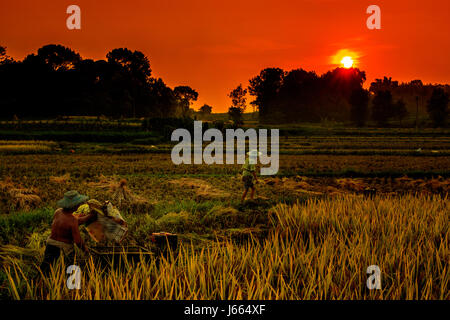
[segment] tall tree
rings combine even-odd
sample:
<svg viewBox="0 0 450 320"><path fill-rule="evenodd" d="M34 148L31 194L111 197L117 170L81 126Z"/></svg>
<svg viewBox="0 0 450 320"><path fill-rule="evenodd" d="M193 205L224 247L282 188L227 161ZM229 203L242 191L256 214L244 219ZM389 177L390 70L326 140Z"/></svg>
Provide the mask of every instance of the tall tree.
<svg viewBox="0 0 450 320"><path fill-rule="evenodd" d="M231 106L228 111L229 118L231 119L235 127L242 126L243 124L243 112L241 108Z"/></svg>
<svg viewBox="0 0 450 320"><path fill-rule="evenodd" d="M199 111L205 115L208 115L212 113L212 107L209 105L205 104L199 108Z"/></svg>
<svg viewBox="0 0 450 320"><path fill-rule="evenodd" d="M76 65L82 60L80 55L69 48L65 47L61 45L56 45L52 44L50 45L46 45L38 49L37 57L46 63L52 70L57 71L63 70L64 71L75 69Z"/></svg>
<svg viewBox="0 0 450 320"><path fill-rule="evenodd" d="M339 67L327 72L321 76L321 91L318 97L320 104L320 111L322 115L322 118L329 118L343 121L349 118L350 112L350 98L353 91L361 88L366 78L365 72L361 71L357 68L341 68Z"/></svg>
<svg viewBox="0 0 450 320"><path fill-rule="evenodd" d="M106 57L108 62L119 66L125 71L142 84L146 83L150 80L152 71L150 65L148 58L140 51L132 51L126 48L117 48L109 52Z"/></svg>
<svg viewBox="0 0 450 320"><path fill-rule="evenodd" d="M228 97L230 97L232 101L232 106L234 107L239 108L244 112L246 108L246 99L247 89L243 89L242 84L240 84L228 94Z"/></svg>
<svg viewBox="0 0 450 320"><path fill-rule="evenodd" d="M239 84L236 88L231 91L228 95L231 99L232 105L229 109L228 113L235 126L239 126L243 124L243 114L246 108L246 99L247 89L243 89L242 84Z"/></svg>
<svg viewBox="0 0 450 320"><path fill-rule="evenodd" d="M183 117L188 117L190 113L190 107L192 102L197 101L198 97L198 92L188 86L178 86L174 88L174 93L178 101L179 107L179 115Z"/></svg>
<svg viewBox="0 0 450 320"><path fill-rule="evenodd" d="M178 100L173 90L165 84L161 78L156 79L152 79L150 82L150 86L148 94L149 101L149 105L153 107L148 110L147 117L173 117L176 115L178 104L177 106Z"/></svg>
<svg viewBox="0 0 450 320"><path fill-rule="evenodd" d="M152 73L148 59L142 52L130 50L126 48L114 49L107 54L107 60L94 61L89 59L82 59L79 54L70 49L60 45L46 45L33 54L28 55L24 60L11 63L0 63L0 118L11 118L14 114L21 118L46 118L64 115L105 115L118 118L135 116L142 117L174 117L179 106L179 99L182 95L183 102L189 102L198 95L192 90L185 90L177 89L178 96L160 79L151 78ZM8 59L5 48L0 47L0 62ZM188 109L190 103L186 103Z"/></svg>
<svg viewBox="0 0 450 320"><path fill-rule="evenodd" d="M339 67L327 72L321 76L323 88L330 94L342 97L348 100L354 90L361 88L366 79L366 75L364 71L361 71L357 68L343 68Z"/></svg>
<svg viewBox="0 0 450 320"><path fill-rule="evenodd" d="M404 103L403 99L398 99L393 105L392 115L394 119L395 119L401 122L399 123L401 124L404 118L408 115L408 110L407 112L405 101Z"/></svg>
<svg viewBox="0 0 450 320"><path fill-rule="evenodd" d="M270 113L271 105L276 102L277 96L282 85L285 74L285 71L279 68L268 68L261 71L259 75L249 80L249 87L248 87L250 95L254 96L255 100L250 103L258 107L259 113L260 121L265 122L270 121Z"/></svg>
<svg viewBox="0 0 450 320"><path fill-rule="evenodd" d="M432 121L435 126L443 126L446 122L449 112L448 108L449 94L444 91L443 89L438 87L434 89L430 98L427 103L427 110Z"/></svg>
<svg viewBox="0 0 450 320"><path fill-rule="evenodd" d="M6 51L6 47L0 46L0 65L6 64L9 63L14 62L14 61L11 57L7 55Z"/></svg>
<svg viewBox="0 0 450 320"><path fill-rule="evenodd" d="M350 99L350 103L351 107L350 113L351 121L355 124L360 127L364 126L367 118L368 110L369 96L369 92L362 88L358 88L352 92Z"/></svg>
<svg viewBox="0 0 450 320"><path fill-rule="evenodd" d="M115 88L115 99L122 108L122 114L135 117L138 116L143 116L147 113L146 111L145 94L148 88L152 72L148 58L141 51L132 51L126 48L117 48L109 52L106 57L109 63L117 68L112 83Z"/></svg>
<svg viewBox="0 0 450 320"><path fill-rule="evenodd" d="M392 115L392 108L393 104L392 99L392 95L390 91L386 90L387 91L378 91L375 96L372 102L372 119L377 122L379 126L385 126L387 121Z"/></svg>
<svg viewBox="0 0 450 320"><path fill-rule="evenodd" d="M387 78L389 77L384 76L383 79L376 79L372 82L370 86L369 91L375 93L379 91L383 91L390 90L390 91L395 90L398 86L398 81L394 81L393 82L392 77Z"/></svg>
<svg viewBox="0 0 450 320"><path fill-rule="evenodd" d="M29 54L23 61L18 71L20 75L18 79L22 91L28 94L23 97L18 97L19 105L18 112L22 113L22 117L49 117L53 115L76 115L84 113L82 102L80 98L80 82L77 76L77 68L82 59L80 55L71 49L60 45L50 44L42 47L37 50L37 54Z"/></svg>
<svg viewBox="0 0 450 320"><path fill-rule="evenodd" d="M277 97L276 110L271 110L271 117L281 122L308 121L313 121L318 120L319 115L315 106L315 102L317 98L319 90L319 79L315 72L308 72L302 69L288 71L285 75Z"/></svg>

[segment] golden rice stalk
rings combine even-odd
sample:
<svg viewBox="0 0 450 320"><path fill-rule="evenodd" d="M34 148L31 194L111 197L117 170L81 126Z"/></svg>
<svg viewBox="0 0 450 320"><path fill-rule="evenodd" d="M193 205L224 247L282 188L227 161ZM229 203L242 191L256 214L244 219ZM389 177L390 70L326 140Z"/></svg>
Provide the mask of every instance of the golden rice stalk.
<svg viewBox="0 0 450 320"><path fill-rule="evenodd" d="M59 176L50 176L49 181L58 184L65 184L69 182L71 177L70 178L70 173L66 173L65 175Z"/></svg>
<svg viewBox="0 0 450 320"><path fill-rule="evenodd" d="M342 178L340 179L336 179L336 181L340 186L342 188L350 191L361 192L368 186L360 179Z"/></svg>
<svg viewBox="0 0 450 320"><path fill-rule="evenodd" d="M42 201L40 197L34 193L34 191L30 189L15 188L9 190L9 194L14 205L16 210L28 211L39 206Z"/></svg>
<svg viewBox="0 0 450 320"><path fill-rule="evenodd" d="M217 188L213 187L207 182L201 179L185 178L181 178L179 179L175 179L170 181L170 183L185 189L191 189L194 191L198 198L208 199L213 198L221 198L228 197L229 193Z"/></svg>
<svg viewBox="0 0 450 320"><path fill-rule="evenodd" d="M4 191L3 192L7 191L12 188L14 188L14 184L11 178L12 177L6 177L4 180L0 181L0 191Z"/></svg>
<svg viewBox="0 0 450 320"><path fill-rule="evenodd" d="M16 210L28 211L39 206L42 202L41 198L37 195L35 190L31 189L27 189L20 186L16 186L9 177L4 180L0 182L0 192L4 193L11 201Z"/></svg>
<svg viewBox="0 0 450 320"><path fill-rule="evenodd" d="M115 184L111 186L111 202L119 206L135 204L140 203L145 203L149 202L145 199L131 192L126 185L127 185L127 181L125 179L121 179L118 184Z"/></svg>
<svg viewBox="0 0 450 320"><path fill-rule="evenodd" d="M20 260L31 259L36 261L40 261L41 255L40 250L33 248L25 248L12 245L4 245L0 247L0 260L3 265L10 265L14 261L18 259Z"/></svg>
<svg viewBox="0 0 450 320"><path fill-rule="evenodd" d="M107 177L103 175L100 175L99 177L99 181L95 182L90 182L89 181L88 186L99 189L107 189L105 190L111 189L115 184L116 186L117 182L113 177Z"/></svg>

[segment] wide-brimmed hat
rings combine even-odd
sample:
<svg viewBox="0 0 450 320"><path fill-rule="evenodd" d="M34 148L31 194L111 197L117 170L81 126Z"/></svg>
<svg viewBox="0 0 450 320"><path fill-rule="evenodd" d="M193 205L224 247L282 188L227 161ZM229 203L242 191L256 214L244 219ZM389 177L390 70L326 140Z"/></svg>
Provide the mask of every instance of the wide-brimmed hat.
<svg viewBox="0 0 450 320"><path fill-rule="evenodd" d="M259 152L255 149L253 150L252 150L248 152L247 151L247 155L251 156L249 157L255 157L263 155L261 154L263 153Z"/></svg>
<svg viewBox="0 0 450 320"><path fill-rule="evenodd" d="M89 199L89 197L84 195L79 194L76 190L72 190L70 191L69 191L64 194L64 198L58 201L57 203L58 207L60 207L64 209L72 209L85 202Z"/></svg>

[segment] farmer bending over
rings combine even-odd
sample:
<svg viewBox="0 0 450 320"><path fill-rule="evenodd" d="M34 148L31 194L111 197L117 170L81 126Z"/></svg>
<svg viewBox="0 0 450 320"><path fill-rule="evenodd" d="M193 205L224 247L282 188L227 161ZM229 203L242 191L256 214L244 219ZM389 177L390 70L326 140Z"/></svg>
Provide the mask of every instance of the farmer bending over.
<svg viewBox="0 0 450 320"><path fill-rule="evenodd" d="M256 150L253 150L247 153L248 157L247 157L243 166L243 175L242 179L244 183L244 192L241 200L243 203L250 188L251 190L251 199L253 200L255 192L254 179L256 184L258 181L256 174L256 169L257 157L262 154Z"/></svg>
<svg viewBox="0 0 450 320"><path fill-rule="evenodd" d="M81 204L85 203L88 199L88 197L80 194L76 191L70 191L64 194L64 198L58 201L57 204L59 208L55 212L53 220L51 234L47 241L44 255L44 259L41 265L41 269L44 274L50 270L50 266L60 255L61 251L62 251L67 262L73 263L74 257L74 243L87 254L88 251L80 235L79 229L79 225L92 222L96 219L96 212L93 210L87 215L76 218L73 214Z"/></svg>

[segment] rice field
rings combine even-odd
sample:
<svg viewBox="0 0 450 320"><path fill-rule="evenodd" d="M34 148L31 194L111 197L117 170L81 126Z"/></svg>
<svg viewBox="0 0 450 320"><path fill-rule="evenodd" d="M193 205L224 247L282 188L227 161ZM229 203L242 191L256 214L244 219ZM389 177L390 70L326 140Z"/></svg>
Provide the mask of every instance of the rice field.
<svg viewBox="0 0 450 320"><path fill-rule="evenodd" d="M0 299L434 299L450 300L449 281L449 222L450 156L450 141L446 136L414 137L370 136L281 137L280 173L272 177L261 177L257 187L256 200L240 203L242 188L239 165L173 165L170 159L170 144L157 145L76 143L41 141L0 141ZM82 290L68 290L65 284L67 277L61 261L49 277L41 278L39 268L57 200L71 188L101 201L111 200L119 207L129 227L129 233L123 244L151 249L150 233L163 231L178 233L180 245L176 252L155 259L132 262L106 269L93 258L78 252L77 257L82 267ZM375 264L381 269L381 290L367 289L367 268ZM89 247L95 245L82 227L81 232ZM129 152L141 147L159 152ZM364 190L373 190L369 197Z"/></svg>
<svg viewBox="0 0 450 320"><path fill-rule="evenodd" d="M10 154L10 153L14 154L27 153L49 153L55 150L57 145L55 142L49 141L20 141L0 140L0 154Z"/></svg>
<svg viewBox="0 0 450 320"><path fill-rule="evenodd" d="M39 278L37 268L27 266L28 272L24 271L23 261L10 257L4 261L5 273L11 297L15 299L355 299L439 299L446 300L450 298L449 285L450 276L448 265L450 256L448 223L449 199L424 196L414 196L377 198L369 200L349 195L334 199L311 200L291 205L278 205L269 210L270 232L266 239L251 239L244 244L238 245L229 240L212 242L207 245L196 248L184 240L178 251L161 260L159 264L145 261L104 270L90 258L83 268L81 289L73 291L66 289L62 263L56 266L51 275L43 280ZM368 290L366 286L366 268L371 265L378 265L382 271L381 290ZM42 253L42 246L37 250Z"/></svg>

